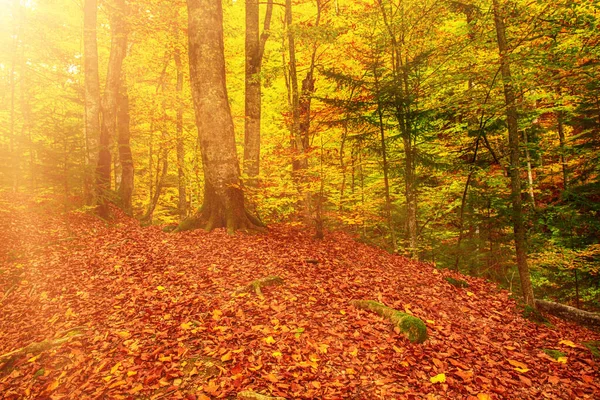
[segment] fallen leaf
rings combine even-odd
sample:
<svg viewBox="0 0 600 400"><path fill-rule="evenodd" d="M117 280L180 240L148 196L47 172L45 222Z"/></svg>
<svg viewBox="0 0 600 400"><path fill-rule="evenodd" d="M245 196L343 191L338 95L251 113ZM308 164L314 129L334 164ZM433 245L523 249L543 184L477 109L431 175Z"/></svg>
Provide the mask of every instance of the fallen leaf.
<svg viewBox="0 0 600 400"><path fill-rule="evenodd" d="M578 346L570 340L561 340L560 339L559 344L562 344L566 346L574 348Z"/></svg>
<svg viewBox="0 0 600 400"><path fill-rule="evenodd" d="M430 382L433 383L442 383L446 382L446 377L444 373L440 373L442 374L439 374L430 378Z"/></svg>

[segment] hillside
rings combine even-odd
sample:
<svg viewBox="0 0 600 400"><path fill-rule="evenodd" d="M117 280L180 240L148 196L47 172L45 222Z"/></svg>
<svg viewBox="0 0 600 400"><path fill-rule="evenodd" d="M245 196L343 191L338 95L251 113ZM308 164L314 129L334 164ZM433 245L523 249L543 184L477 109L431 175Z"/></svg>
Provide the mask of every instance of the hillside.
<svg viewBox="0 0 600 400"><path fill-rule="evenodd" d="M233 398L244 390L292 399L515 398L599 398L600 374L596 360L582 342L600 339L600 334L551 317L552 329L523 319L509 293L482 279L461 276L360 244L342 232L331 232L320 242L298 227L270 226L267 234L227 236L221 229L210 233L199 231L169 234L156 227L141 228L137 222L122 215L109 226L95 217L71 211L66 218L51 199L41 200L4 195L0 196L0 354L4 354L46 339L43 350L6 358L0 374L0 391L4 398L95 398L192 399ZM350 300L375 300L396 309L410 313L426 322L429 339L422 344L413 344L378 315L352 307ZM262 288L263 296L236 290L257 279L277 275L284 284ZM446 281L447 276L468 281L468 288L455 287ZM557 349L565 355L556 361L542 350Z"/></svg>

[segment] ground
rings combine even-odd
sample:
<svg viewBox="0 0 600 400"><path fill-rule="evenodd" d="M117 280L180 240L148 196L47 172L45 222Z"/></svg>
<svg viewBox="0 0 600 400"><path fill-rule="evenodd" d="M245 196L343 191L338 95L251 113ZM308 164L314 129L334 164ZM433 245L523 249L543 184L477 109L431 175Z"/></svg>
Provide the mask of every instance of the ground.
<svg viewBox="0 0 600 400"><path fill-rule="evenodd" d="M0 194L0 354L5 354L36 342L65 339L40 352L27 354L0 364L0 388L3 398L77 399L93 398L194 399L233 398L243 390L292 399L512 398L517 399L599 398L600 376L597 362L582 342L600 339L600 334L550 317L553 328L524 320L509 293L482 279L461 276L360 244L347 234L330 231L321 242L313 239L311 232L283 225L271 226L266 234L229 236L223 230L164 233L160 227L140 227L137 222L121 214L110 224L82 212L62 213L54 198ZM412 344L379 315L352 307L350 300L372 300L422 319L427 324L428 340L421 344ZM280 277L285 284L262 287L262 296L238 289L268 275ZM445 280L450 277L468 282L469 287L456 287ZM558 350L566 356L557 360L547 355L544 349Z"/></svg>

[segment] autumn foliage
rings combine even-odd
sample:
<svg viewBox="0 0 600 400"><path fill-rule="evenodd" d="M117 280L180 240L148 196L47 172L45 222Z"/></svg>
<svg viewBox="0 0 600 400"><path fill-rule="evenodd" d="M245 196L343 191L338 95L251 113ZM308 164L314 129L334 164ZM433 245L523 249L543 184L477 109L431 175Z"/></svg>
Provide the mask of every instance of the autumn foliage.
<svg viewBox="0 0 600 400"><path fill-rule="evenodd" d="M75 327L78 333L44 350L1 360L0 389L3 398L101 398L196 399L233 398L243 390L290 399L340 399L469 398L473 399L596 398L600 395L600 378L597 362L583 342L600 339L597 333L551 318L554 328L524 320L510 294L485 280L457 275L361 244L345 233L327 233L323 241L315 241L303 227L273 225L266 234L229 236L222 230L167 234L156 226L144 228L114 208L117 218L108 224L83 212L59 213L54 199L0 196L0 354L5 354L43 340L54 340ZM413 344L379 315L353 307L349 301L371 299L425 321L429 337L423 344ZM278 276L284 284L263 286L260 295L239 289L259 278ZM445 280L450 277L468 282L469 287L456 287Z"/></svg>

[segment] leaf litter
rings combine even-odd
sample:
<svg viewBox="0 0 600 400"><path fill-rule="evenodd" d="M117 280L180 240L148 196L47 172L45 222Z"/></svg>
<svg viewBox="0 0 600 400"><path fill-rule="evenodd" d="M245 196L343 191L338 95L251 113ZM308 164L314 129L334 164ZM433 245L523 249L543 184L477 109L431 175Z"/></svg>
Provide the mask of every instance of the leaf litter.
<svg viewBox="0 0 600 400"><path fill-rule="evenodd" d="M39 341L56 339L58 334L78 326L81 333L38 354L26 354L0 366L0 391L6 399L36 398L193 399L234 398L238 392L249 391L292 399L353 399L456 398L476 399L593 398L600 396L600 376L597 362L582 342L600 339L597 333L551 317L553 329L523 319L509 293L482 279L462 276L360 244L343 232L330 232L321 242L313 239L310 232L284 225L271 225L267 234L228 236L223 230L166 234L158 227L143 227L115 209L116 219L109 224L82 212L59 213L51 197L32 199L25 196L0 195L0 290L2 314L0 321L0 353L5 354ZM370 299L425 320L429 338L424 344L412 344L378 315L352 307L349 301ZM277 275L285 284L263 287L263 297L235 291L257 279ZM565 363L551 361L541 349L559 349L566 354ZM447 277L468 282L468 290L448 284Z"/></svg>

